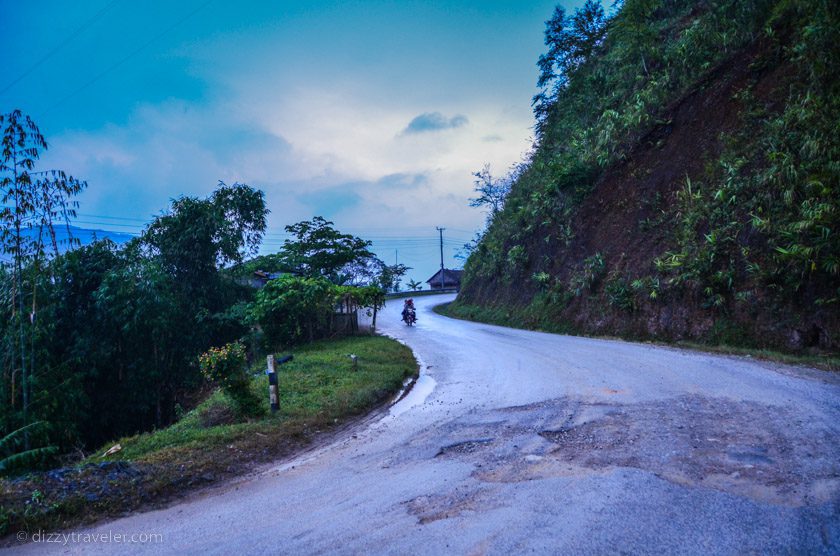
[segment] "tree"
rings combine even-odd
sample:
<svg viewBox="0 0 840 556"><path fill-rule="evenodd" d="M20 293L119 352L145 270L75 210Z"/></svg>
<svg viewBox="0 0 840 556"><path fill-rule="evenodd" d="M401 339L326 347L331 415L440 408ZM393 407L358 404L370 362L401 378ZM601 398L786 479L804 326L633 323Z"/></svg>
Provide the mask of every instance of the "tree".
<svg viewBox="0 0 840 556"><path fill-rule="evenodd" d="M335 307L336 299L335 285L323 277L302 277L285 275L270 281L258 291L253 302L250 306L250 314L253 321L259 324L265 336L266 345L269 349L284 348L307 341L312 341L327 334L329 330L330 319Z"/></svg>
<svg viewBox="0 0 840 556"><path fill-rule="evenodd" d="M371 329L376 330L377 314L380 309L385 306L385 291L377 285L370 285L366 286L336 286L334 290L339 301L352 301L356 306L369 309L372 320Z"/></svg>
<svg viewBox="0 0 840 556"><path fill-rule="evenodd" d="M400 287L401 281L404 276L411 268L401 264L397 264L393 265L384 265L378 279L380 287L385 291L391 291L398 292Z"/></svg>
<svg viewBox="0 0 840 556"><path fill-rule="evenodd" d="M222 184L208 199L182 198L174 201L170 211L156 219L141 237L119 247L106 240L48 257L44 253L59 246L48 226L71 215L74 207L66 202L77 181L58 172L33 175L26 189L26 177L15 179L14 162L5 156L3 231L5 243L22 258L18 264L0 264L0 408L0 436L8 439L0 442L0 467L15 463L34 465L56 450L39 450L37 446L53 445L63 452L75 448L92 448L108 440L165 426L177 418L177 405L188 406L202 383L197 357L213 346L222 346L239 339L248 332L243 305L254 293L221 271L256 251L264 229L266 212L262 193L240 184L229 186ZM40 307L38 319L22 318L21 300L25 293L25 307L34 306L35 292ZM15 208L25 202L32 208L26 217L19 216L21 235L15 238ZM23 421L21 400L25 391L27 416ZM34 442L31 450L24 449L27 436ZM45 422L34 428L21 423Z"/></svg>
<svg viewBox="0 0 840 556"><path fill-rule="evenodd" d="M422 287L422 283L414 280L413 279L409 281L407 285L410 290L415 291L419 291Z"/></svg>
<svg viewBox="0 0 840 556"><path fill-rule="evenodd" d="M241 263L230 269L231 274L239 278L244 278L248 279L253 277L255 271L261 271L270 273L275 272L288 272L292 269L288 269L283 258L280 253L271 253L273 254L260 255L249 259Z"/></svg>
<svg viewBox="0 0 840 556"><path fill-rule="evenodd" d="M89 336L80 338L82 345L89 350L96 347L92 342L105 341L112 345L112 351L96 361L100 364L88 394L91 400L102 408L102 415L121 415L120 434L129 434L167 425L174 418L174 405L200 384L196 360L200 353L213 345L224 343L226 339L216 337L213 315L223 307L217 307L220 289L214 289L211 301L196 294L194 288L187 288L174 277L159 257L151 256L139 240L120 250L114 265L106 273L93 295L96 305L97 326ZM114 426L103 419L98 421L88 438L104 431L113 431ZM215 283L212 274L207 280Z"/></svg>
<svg viewBox="0 0 840 556"><path fill-rule="evenodd" d="M173 201L169 212L156 218L143 234L142 241L191 298L190 301L206 306L218 285L218 271L221 267L242 262L245 255L256 253L264 233L268 211L265 206L264 193L247 185L236 183L230 186L220 181L218 189L208 198L182 197Z"/></svg>
<svg viewBox="0 0 840 556"><path fill-rule="evenodd" d="M540 71L537 85L541 90L533 99L532 103L538 123L537 132L541 131L550 107L556 99L558 91L567 86L570 73L588 60L605 36L607 19L601 3L594 0L587 0L583 6L575 11L574 16L568 17L561 5L556 6L552 18L546 21L545 40L548 51L539 57L537 65Z"/></svg>
<svg viewBox="0 0 840 556"><path fill-rule="evenodd" d="M36 421L9 433L0 440L0 476L12 473L20 469L30 468L53 455L58 449L54 446L49 446L21 451L20 448L30 434L39 432L44 433L48 428L47 423L43 421Z"/></svg>
<svg viewBox="0 0 840 556"><path fill-rule="evenodd" d="M500 179L494 179L490 171L490 165L486 163L481 170L472 174L475 178L474 185L474 190L479 196L470 199L470 207L484 208L488 209L488 223L502 210L506 197L510 191L512 180L510 176Z"/></svg>
<svg viewBox="0 0 840 556"><path fill-rule="evenodd" d="M139 374L155 377L154 386L138 417L146 427L149 423L149 406L154 407L153 425L159 426L170 422L174 405L199 383L196 362L199 354L212 346L224 345L245 333L247 329L230 311L235 302L244 302L248 293L220 271L223 267L240 263L247 254L256 254L265 229L267 212L263 192L244 184L220 185L208 198L182 197L173 201L169 212L157 218L147 229L134 248L134 257L126 255L126 264L116 271L117 280L105 282L102 293L109 295L103 308L116 311L112 318L124 327L137 325L135 336L154 348L142 358L143 366ZM139 323L134 320L142 313L146 313ZM141 349L139 345L131 345L130 350Z"/></svg>
<svg viewBox="0 0 840 556"><path fill-rule="evenodd" d="M482 241L484 234L480 232L476 232L473 239L466 243L459 249L455 255L455 259L460 259L465 261L468 260L472 253L478 249Z"/></svg>
<svg viewBox="0 0 840 556"><path fill-rule="evenodd" d="M657 29L654 16L657 11L662 11L664 7L662 2L658 0L633 0L622 4L620 17L615 18L609 34L618 42L623 43L628 50L638 52L640 66L645 76L649 76L649 70L648 61L651 56L655 56L659 49Z"/></svg>
<svg viewBox="0 0 840 556"><path fill-rule="evenodd" d="M387 265L382 260L372 255L371 257L363 258L343 266L336 277L335 282L340 285L347 285L357 287L375 285L379 285L381 276Z"/></svg>
<svg viewBox="0 0 840 556"><path fill-rule="evenodd" d="M183 278L185 274L211 270L234 263L240 263L245 255L256 253L265 231L268 210L265 206L264 193L245 184L236 183L230 186L220 181L219 186L209 198L182 197L172 201L170 212L156 218L144 233L144 242L151 247L173 273Z"/></svg>
<svg viewBox="0 0 840 556"><path fill-rule="evenodd" d="M6 343L19 358L12 364L10 375L20 374L21 411L24 430L24 449L29 451L29 410L31 391L31 378L35 371L36 360L33 349L27 355L27 344L34 345L35 322L38 309L37 286L46 259L45 234L50 238L54 255L58 255L58 245L54 229L55 222L62 218L67 225L71 216L75 216L75 205L70 200L88 185L59 170L35 172L35 163L49 146L34 121L18 109L6 114L0 114L0 126L3 132L0 164L0 254L9 254L12 259L11 294L9 300L11 307L11 318L16 326L16 341L7 338ZM26 303L31 307L28 318L24 317ZM31 292L27 301L24 286L30 286ZM12 397L10 406L14 408L16 400ZM28 272L29 284L25 280L25 271ZM27 342L27 328L31 336Z"/></svg>
<svg viewBox="0 0 840 556"><path fill-rule="evenodd" d="M295 238L285 240L281 253L287 266L294 269L298 275L309 277L324 277L335 283L341 282L340 271L349 265L361 263L373 259L374 255L369 249L371 242L348 234L344 234L335 229L332 222L316 215L311 221L305 221L284 227L286 231Z"/></svg>
<svg viewBox="0 0 840 556"><path fill-rule="evenodd" d="M241 305L252 293L223 274L220 269L255 251L265 225L263 193L242 185L223 185L207 199L184 198L174 201L171 210L154 221L142 236L121 247L105 240L64 253L48 262L45 274L35 281L43 307L40 319L28 324L32 333L28 357L37 353L39 366L32 380L31 416L49 423L51 442L65 450L76 447L92 447L111 439L167 425L177 416L177 405L187 405L202 382L196 358L208 349L235 341L247 333L247 325L241 317ZM0 339L8 338L7 311L0 307ZM0 301L5 297L11 272L0 272ZM56 389L61 388L61 403L56 403ZM6 353L0 353L5 366Z"/></svg>

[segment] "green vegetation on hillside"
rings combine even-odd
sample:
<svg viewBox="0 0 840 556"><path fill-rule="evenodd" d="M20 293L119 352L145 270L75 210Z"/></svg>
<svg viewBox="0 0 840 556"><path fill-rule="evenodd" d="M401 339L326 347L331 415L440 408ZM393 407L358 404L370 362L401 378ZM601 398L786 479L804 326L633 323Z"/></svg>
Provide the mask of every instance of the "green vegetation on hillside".
<svg viewBox="0 0 840 556"><path fill-rule="evenodd" d="M410 349L394 340L379 336L362 336L333 340L324 340L305 345L294 351L294 359L278 368L280 411L271 415L268 400L268 378L264 373L265 361L261 360L252 366L251 392L260 402L259 418L251 418L241 413L235 400L221 389L214 391L208 398L170 427L121 439L105 445L83 463L116 460L160 462L185 460L183 450L206 451L260 433L275 436L287 429L328 427L336 422L358 414L386 400L398 391L406 379L416 375L418 368ZM113 444L120 444L123 450L104 458L100 457ZM355 371L349 354L356 354L358 363ZM217 457L209 453L199 456L203 461ZM187 460L192 460L200 455L193 453Z"/></svg>
<svg viewBox="0 0 840 556"><path fill-rule="evenodd" d="M236 261L255 249L266 223L263 194L247 186L222 184L208 199L182 198L175 200L170 211L154 220L143 235L122 248L104 240L53 257L38 270L32 263L21 269L27 310L38 302L37 318L25 318L20 336L15 325L21 313L8 303L0 303L0 336L6 343L0 378L4 402L0 407L0 430L13 430L36 419L47 423L46 442L59 448L59 453L94 446L121 435L168 425L203 386L196 359L205 350L237 339L248 333L248 325L240 316L241 306L252 294L222 273L222 265ZM22 352L30 372L23 377L17 358ZM13 288L13 282L0 281L0 288ZM20 396L22 387L30 392L27 398Z"/></svg>
<svg viewBox="0 0 840 556"><path fill-rule="evenodd" d="M253 302L249 306L249 320L258 325L266 347L270 349L286 348L329 336L335 327L335 308L340 305L364 308L372 313L374 327L377 312L385 303L385 292L376 285L362 287L352 286L339 286L322 277L282 276L269 282L255 294Z"/></svg>
<svg viewBox="0 0 840 556"><path fill-rule="evenodd" d="M418 367L410 349L393 340L377 336L365 336L311 343L294 351L294 361L278 367L280 410L274 414L269 411L267 377L263 374L264 360L253 364L248 388L260 404L259 418L244 416L238 403L222 390L215 390L201 403L169 427L109 442L76 466L55 472L34 474L14 481L0 481L0 535L17 530L52 529L107 515L118 515L153 501L161 501L191 487L207 484L253 468L256 464L287 455L306 446L318 432L326 431L384 402L398 392L406 379L417 375ZM357 365L347 356L352 353L357 356ZM116 444L120 449L104 456Z"/></svg>
<svg viewBox="0 0 840 556"><path fill-rule="evenodd" d="M571 16L558 7L546 28L547 53L539 59L541 93L535 99L538 137L533 151L517 171L502 210L492 213L488 229L465 264L464 288L458 304L508 307L582 331L736 343L792 349L813 346L837 349L840 278L840 142L836 128L840 115L840 14L832 2L775 0L625 0L610 18L592 1Z"/></svg>
<svg viewBox="0 0 840 556"><path fill-rule="evenodd" d="M139 236L121 247L107 240L80 247L76 241L59 248L55 227L69 224L75 215L75 197L87 184L59 171L42 171L37 164L48 144L33 121L19 111L1 114L2 148L0 155L0 476L57 466L115 438L166 427L205 398L209 382L224 386L242 409L258 407L247 395L244 362L263 349L278 350L319 339L357 332L352 319L355 310L377 310L408 268L403 265L386 265L368 250L371 242L340 232L321 216L285 227L290 235L279 252L252 262L263 238L268 213L263 192L243 184L220 184L208 198L182 196L172 201L169 210L153 219ZM295 274L281 276L256 293L254 270L283 270ZM206 364L203 375L199 366L202 353Z"/></svg>

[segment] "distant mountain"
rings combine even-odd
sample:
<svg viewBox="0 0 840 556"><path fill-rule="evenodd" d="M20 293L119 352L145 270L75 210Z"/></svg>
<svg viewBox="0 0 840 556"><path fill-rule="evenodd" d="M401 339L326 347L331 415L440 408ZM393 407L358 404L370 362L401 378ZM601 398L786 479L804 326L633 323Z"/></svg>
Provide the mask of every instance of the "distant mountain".
<svg viewBox="0 0 840 556"><path fill-rule="evenodd" d="M78 239L81 245L88 245L98 240L109 239L117 244L123 244L135 237L131 234L107 230L82 228L74 226L68 226L60 225L55 227L56 239L58 243L59 249L62 253L66 251L70 245L69 238ZM38 229L34 229L25 231L25 236L34 237L38 234ZM51 251L49 235L45 234L44 239L48 251ZM0 248L0 260L8 259L8 257Z"/></svg>
<svg viewBox="0 0 840 556"><path fill-rule="evenodd" d="M69 231L67 226L60 226L56 228L56 233L59 245L66 245L68 237L77 238L82 245L86 245L98 240L109 239L115 243L122 244L127 242L136 236L126 233L107 230L82 228L74 226L69 226Z"/></svg>

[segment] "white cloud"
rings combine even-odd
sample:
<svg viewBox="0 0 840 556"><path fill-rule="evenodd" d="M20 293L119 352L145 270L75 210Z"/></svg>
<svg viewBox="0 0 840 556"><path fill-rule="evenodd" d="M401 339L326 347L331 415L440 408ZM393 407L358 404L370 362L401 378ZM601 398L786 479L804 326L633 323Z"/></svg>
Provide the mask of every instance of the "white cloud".
<svg viewBox="0 0 840 556"><path fill-rule="evenodd" d="M340 228L363 230L387 228L395 232L446 226L469 230L481 227L485 217L467 204L472 192L472 173L488 162L499 176L528 149L531 118L528 107L512 108L492 98L447 101L444 105L428 105L421 95L402 100L371 86L337 79L328 87L318 84L292 86L269 82L265 76L253 77L247 71L228 77L227 96L199 105L176 100L138 106L123 126L109 125L95 131L74 131L52 138L54 158L60 166L90 181L90 189L81 197L81 212L144 218L166 207L171 196L209 194L219 180L246 183L264 190L271 213L268 225L275 231L290 223L321 213L330 214ZM470 125L452 125L443 133L401 133L418 114L452 114L444 118L449 125L460 114L467 115Z"/></svg>

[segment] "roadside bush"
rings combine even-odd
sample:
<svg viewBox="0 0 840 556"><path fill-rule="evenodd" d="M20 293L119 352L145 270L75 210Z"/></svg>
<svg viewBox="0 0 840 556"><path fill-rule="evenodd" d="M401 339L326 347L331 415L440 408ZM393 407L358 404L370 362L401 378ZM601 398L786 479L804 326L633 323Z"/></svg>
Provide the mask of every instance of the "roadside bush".
<svg viewBox="0 0 840 556"><path fill-rule="evenodd" d="M601 253L598 253L585 259L580 270L574 273L570 279L569 285L575 296L580 296L586 290L593 291L603 277L606 270L606 263Z"/></svg>
<svg viewBox="0 0 840 556"><path fill-rule="evenodd" d="M532 280L537 284L538 284L541 289L546 289L550 284L551 279L551 275L543 271L543 272L534 273L532 276Z"/></svg>
<svg viewBox="0 0 840 556"><path fill-rule="evenodd" d="M608 303L612 306L628 312L632 312L636 310L636 303L634 293L630 285L624 277L611 277L606 283L605 288L605 292Z"/></svg>
<svg viewBox="0 0 840 556"><path fill-rule="evenodd" d="M636 293L644 299L655 301L661 297L662 293L661 283L659 277L650 276L646 276L635 280L631 284L631 286Z"/></svg>
<svg viewBox="0 0 840 556"><path fill-rule="evenodd" d="M324 337L328 334L330 320L336 301L335 286L325 278L309 278L290 276L282 276L268 282L256 295L250 310L251 319L260 326L264 334L266 347L270 349L283 348Z"/></svg>
<svg viewBox="0 0 840 556"><path fill-rule="evenodd" d="M507 257L507 261L510 269L516 271L520 270L528 263L528 255L524 246L516 245L508 250Z"/></svg>
<svg viewBox="0 0 840 556"><path fill-rule="evenodd" d="M245 347L239 342L233 342L219 348L212 348L199 357L199 363L202 373L206 379L219 385L226 394L230 397L239 413L248 416L256 416L263 413L263 409L259 399L251 389L251 379L247 371L247 365Z"/></svg>
<svg viewBox="0 0 840 556"><path fill-rule="evenodd" d="M48 424L43 421L36 421L14 431L0 439L0 476L7 475L14 475L30 469L41 467L55 455L58 450L56 446L46 446L42 445L48 440L47 435ZM27 436L30 443L40 445L40 447L25 449L26 440Z"/></svg>

